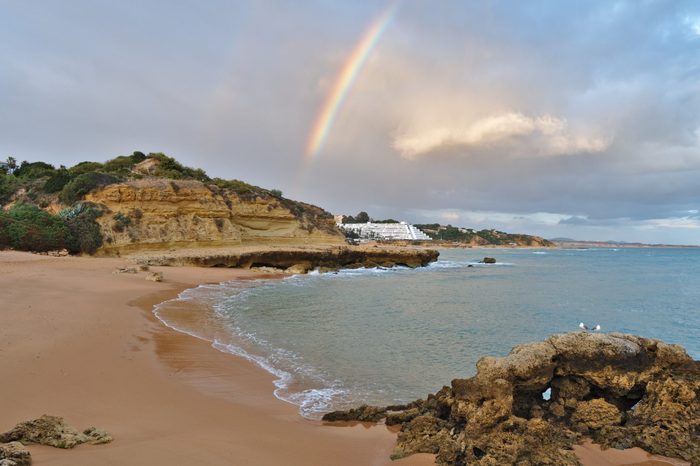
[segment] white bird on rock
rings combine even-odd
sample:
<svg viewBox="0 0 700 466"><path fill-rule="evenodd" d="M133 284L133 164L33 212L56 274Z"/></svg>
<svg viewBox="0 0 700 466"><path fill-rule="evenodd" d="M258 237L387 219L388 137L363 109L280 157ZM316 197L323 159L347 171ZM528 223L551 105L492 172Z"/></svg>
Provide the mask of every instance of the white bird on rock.
<svg viewBox="0 0 700 466"><path fill-rule="evenodd" d="M579 325L580 328L585 331L599 331L601 330L601 326L600 325L596 325L592 328L590 328L582 322Z"/></svg>

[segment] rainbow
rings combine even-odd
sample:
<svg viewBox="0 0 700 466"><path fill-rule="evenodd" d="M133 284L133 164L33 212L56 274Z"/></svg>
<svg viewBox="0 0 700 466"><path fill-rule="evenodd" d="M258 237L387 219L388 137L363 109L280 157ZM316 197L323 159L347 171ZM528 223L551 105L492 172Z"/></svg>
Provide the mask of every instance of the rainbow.
<svg viewBox="0 0 700 466"><path fill-rule="evenodd" d="M354 48L342 67L335 80L333 85L322 106L308 137L306 152L306 159L311 160L316 156L322 147L334 122L337 113L358 75L396 11L398 3L392 3L376 17Z"/></svg>

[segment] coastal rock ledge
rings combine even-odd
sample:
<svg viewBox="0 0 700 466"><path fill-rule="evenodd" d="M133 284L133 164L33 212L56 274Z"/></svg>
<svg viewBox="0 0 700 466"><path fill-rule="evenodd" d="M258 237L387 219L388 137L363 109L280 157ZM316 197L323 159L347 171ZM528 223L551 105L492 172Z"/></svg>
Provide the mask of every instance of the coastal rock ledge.
<svg viewBox="0 0 700 466"><path fill-rule="evenodd" d="M319 246L279 246L269 245L232 248L189 250L181 250L157 254L142 254L133 258L140 264L147 266L187 266L243 268L264 267L287 270L291 273L304 273L317 268L327 271L348 268L404 266L414 268L428 265L438 259L439 252L435 250L394 247L383 247Z"/></svg>
<svg viewBox="0 0 700 466"><path fill-rule="evenodd" d="M517 346L505 358L483 357L477 364L477 374L469 379L456 379L435 394L407 405L382 408L364 406L353 410L326 414L324 421L353 420L377 421L385 417L386 425L401 425L393 458L399 458L416 453L435 453L437 465L580 465L572 447L587 437L607 448L640 447L651 453L682 459L696 466L700 465L700 361L695 361L679 346L627 334L598 334L579 332L552 336L545 341Z"/></svg>

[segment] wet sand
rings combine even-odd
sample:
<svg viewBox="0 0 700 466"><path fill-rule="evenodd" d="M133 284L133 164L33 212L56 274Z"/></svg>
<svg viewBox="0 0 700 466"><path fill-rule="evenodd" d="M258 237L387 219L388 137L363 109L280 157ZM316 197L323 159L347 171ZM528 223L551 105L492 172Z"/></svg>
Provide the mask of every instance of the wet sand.
<svg viewBox="0 0 700 466"><path fill-rule="evenodd" d="M652 455L639 448L633 448L624 450L610 449L602 450L599 445L594 444L589 440L585 440L583 444L575 446L574 449L583 466L690 466L689 462L678 460L656 455Z"/></svg>

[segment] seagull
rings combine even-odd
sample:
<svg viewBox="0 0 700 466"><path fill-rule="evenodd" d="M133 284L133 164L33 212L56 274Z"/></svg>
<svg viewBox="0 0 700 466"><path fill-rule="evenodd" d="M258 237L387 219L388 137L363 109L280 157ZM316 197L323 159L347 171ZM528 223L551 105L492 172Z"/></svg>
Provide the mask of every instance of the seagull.
<svg viewBox="0 0 700 466"><path fill-rule="evenodd" d="M601 330L601 326L600 325L596 325L592 328L590 328L582 322L579 325L580 328L585 331L590 331L588 330L595 332L595 331L599 331Z"/></svg>

